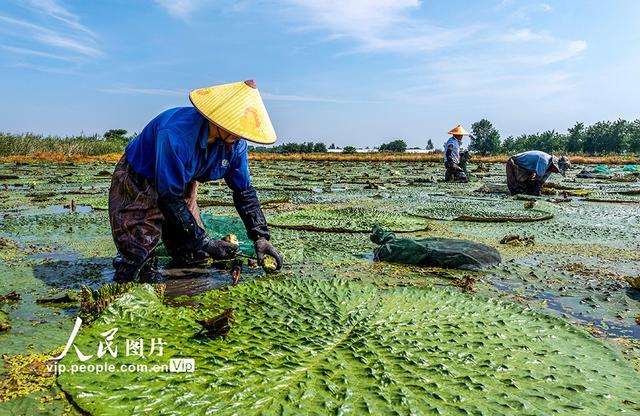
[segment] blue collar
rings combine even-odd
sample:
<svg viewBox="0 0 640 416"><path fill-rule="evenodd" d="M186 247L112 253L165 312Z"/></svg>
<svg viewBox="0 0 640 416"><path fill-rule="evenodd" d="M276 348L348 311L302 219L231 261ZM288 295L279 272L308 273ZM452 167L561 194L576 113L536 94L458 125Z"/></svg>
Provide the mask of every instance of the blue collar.
<svg viewBox="0 0 640 416"><path fill-rule="evenodd" d="M208 120L204 117L202 117L203 120L201 125L199 129L199 137L198 141L200 148L205 149L207 148L208 143L209 129L209 125Z"/></svg>

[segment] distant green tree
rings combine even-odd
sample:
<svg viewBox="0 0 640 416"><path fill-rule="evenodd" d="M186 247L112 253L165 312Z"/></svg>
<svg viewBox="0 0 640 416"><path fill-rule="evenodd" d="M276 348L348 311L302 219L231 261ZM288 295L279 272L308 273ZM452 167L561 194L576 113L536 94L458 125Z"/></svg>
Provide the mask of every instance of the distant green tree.
<svg viewBox="0 0 640 416"><path fill-rule="evenodd" d="M434 148L434 147L433 143L431 139L430 140L429 138L426 146L426 150L433 150Z"/></svg>
<svg viewBox="0 0 640 416"><path fill-rule="evenodd" d="M508 136L503 142L501 146L502 152L508 154L512 154L517 153L517 144L515 138L512 136Z"/></svg>
<svg viewBox="0 0 640 416"><path fill-rule="evenodd" d="M486 119L482 119L474 124L473 122L472 129L473 137L471 138L471 142L469 146L470 150L475 151L482 155L498 154L500 151L501 145L499 132L493 126L491 122Z"/></svg>
<svg viewBox="0 0 640 416"><path fill-rule="evenodd" d="M332 143L329 147L329 149L336 149L336 147L334 143Z"/></svg>
<svg viewBox="0 0 640 416"><path fill-rule="evenodd" d="M383 144L379 147L379 151L382 152L397 152L401 153L406 151L407 147L406 141L402 140L395 140L388 143Z"/></svg>
<svg viewBox="0 0 640 416"><path fill-rule="evenodd" d="M528 134L523 134L517 137L512 144L510 142L509 146L513 146L512 153L518 153L531 150L537 150L551 153L558 149L564 149L565 143L566 143L565 136L560 135L554 131L547 131L542 133Z"/></svg>
<svg viewBox="0 0 640 416"><path fill-rule="evenodd" d="M598 122L597 124L591 125L587 127L584 136L583 149L586 154L592 155L600 152L602 148L600 141L601 141L601 137L604 131L608 130L609 122Z"/></svg>
<svg viewBox="0 0 640 416"><path fill-rule="evenodd" d="M356 153L356 148L352 146L346 146L342 149L342 153Z"/></svg>
<svg viewBox="0 0 640 416"><path fill-rule="evenodd" d="M605 152L615 154L615 153L620 154L628 153L629 151L631 136L632 136L633 124L621 119L619 119L612 123L611 133L607 141L607 144Z"/></svg>
<svg viewBox="0 0 640 416"><path fill-rule="evenodd" d="M629 151L636 154L640 154L640 119L638 119L631 123L630 123L629 146Z"/></svg>
<svg viewBox="0 0 640 416"><path fill-rule="evenodd" d="M566 145L566 151L570 153L583 153L583 148L585 136L585 128L584 123L577 122L574 126L568 129L568 137Z"/></svg>
<svg viewBox="0 0 640 416"><path fill-rule="evenodd" d="M121 129L111 129L104 133L103 138L106 139L122 139L126 138L127 132L127 130Z"/></svg>
<svg viewBox="0 0 640 416"><path fill-rule="evenodd" d="M325 144L321 142L319 142L314 145L313 150L314 153L325 153L327 152L327 148Z"/></svg>
<svg viewBox="0 0 640 416"><path fill-rule="evenodd" d="M310 153L327 152L325 143L304 142L306 143L285 143L274 146L250 146L249 151L261 153L280 153L284 154L305 153Z"/></svg>
<svg viewBox="0 0 640 416"><path fill-rule="evenodd" d="M621 119L614 122L604 121L591 125L586 129L583 148L585 153L590 154L624 153L629 151L630 144L633 133L633 124Z"/></svg>
<svg viewBox="0 0 640 416"><path fill-rule="evenodd" d="M309 142L304 144L304 151L301 153L313 153L314 151L314 144L313 142Z"/></svg>

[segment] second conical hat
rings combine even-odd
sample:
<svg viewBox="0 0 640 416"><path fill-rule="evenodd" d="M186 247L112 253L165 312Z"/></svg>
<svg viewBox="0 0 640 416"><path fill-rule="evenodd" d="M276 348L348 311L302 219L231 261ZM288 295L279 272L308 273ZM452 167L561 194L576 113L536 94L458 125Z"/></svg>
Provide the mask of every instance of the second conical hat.
<svg viewBox="0 0 640 416"><path fill-rule="evenodd" d="M271 144L275 142L277 137L259 92L254 81L250 80L242 82L232 83L194 90L190 92L189 97L193 105L209 120L224 129L235 135L256 143L265 144Z"/></svg>
<svg viewBox="0 0 640 416"><path fill-rule="evenodd" d="M448 132L448 134L453 135L469 135L469 134L459 123L457 126Z"/></svg>

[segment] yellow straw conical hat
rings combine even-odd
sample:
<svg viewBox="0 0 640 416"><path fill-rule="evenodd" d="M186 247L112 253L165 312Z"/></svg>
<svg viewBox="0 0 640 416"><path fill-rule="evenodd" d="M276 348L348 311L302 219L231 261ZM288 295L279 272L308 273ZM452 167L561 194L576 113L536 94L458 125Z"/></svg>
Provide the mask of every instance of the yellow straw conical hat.
<svg viewBox="0 0 640 416"><path fill-rule="evenodd" d="M459 123L457 126L448 132L448 134L453 135L469 135L469 134Z"/></svg>
<svg viewBox="0 0 640 416"><path fill-rule="evenodd" d="M248 79L247 81L214 86L191 91L189 97L192 103L207 119L233 134L253 142L263 144L273 144L276 140L276 134L258 90L254 81Z"/></svg>

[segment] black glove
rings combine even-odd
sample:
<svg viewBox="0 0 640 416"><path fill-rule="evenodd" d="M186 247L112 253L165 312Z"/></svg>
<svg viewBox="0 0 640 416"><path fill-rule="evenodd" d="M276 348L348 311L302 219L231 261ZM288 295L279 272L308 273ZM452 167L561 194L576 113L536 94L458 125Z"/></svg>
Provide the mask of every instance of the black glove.
<svg viewBox="0 0 640 416"><path fill-rule="evenodd" d="M165 221L162 231L166 246L170 254L175 259L187 263L201 261L207 256L203 249L209 241L207 234L197 223L191 212L189 210L184 199L179 197L164 198L158 198L158 206L164 217Z"/></svg>
<svg viewBox="0 0 640 416"><path fill-rule="evenodd" d="M234 258L238 254L240 250L238 245L221 240L210 240L204 245L203 249L212 259L217 260L225 260Z"/></svg>
<svg viewBox="0 0 640 416"><path fill-rule="evenodd" d="M537 196L541 196L542 194L542 187L543 189L544 180L535 179L531 181L530 190L531 188L531 195Z"/></svg>
<svg viewBox="0 0 640 416"><path fill-rule="evenodd" d="M235 207L245 226L249 238L254 241L258 240L260 238L265 238L268 240L270 236L267 225L267 222L263 213L255 190L253 187L249 186L248 188L242 191L237 191L233 193L233 198Z"/></svg>
<svg viewBox="0 0 640 416"><path fill-rule="evenodd" d="M282 267L282 258L278 251L274 248L268 240L264 238L260 238L254 242L254 246L258 262L261 267L263 264L264 258L264 254L272 256L276 260L277 266L277 270L280 270Z"/></svg>

